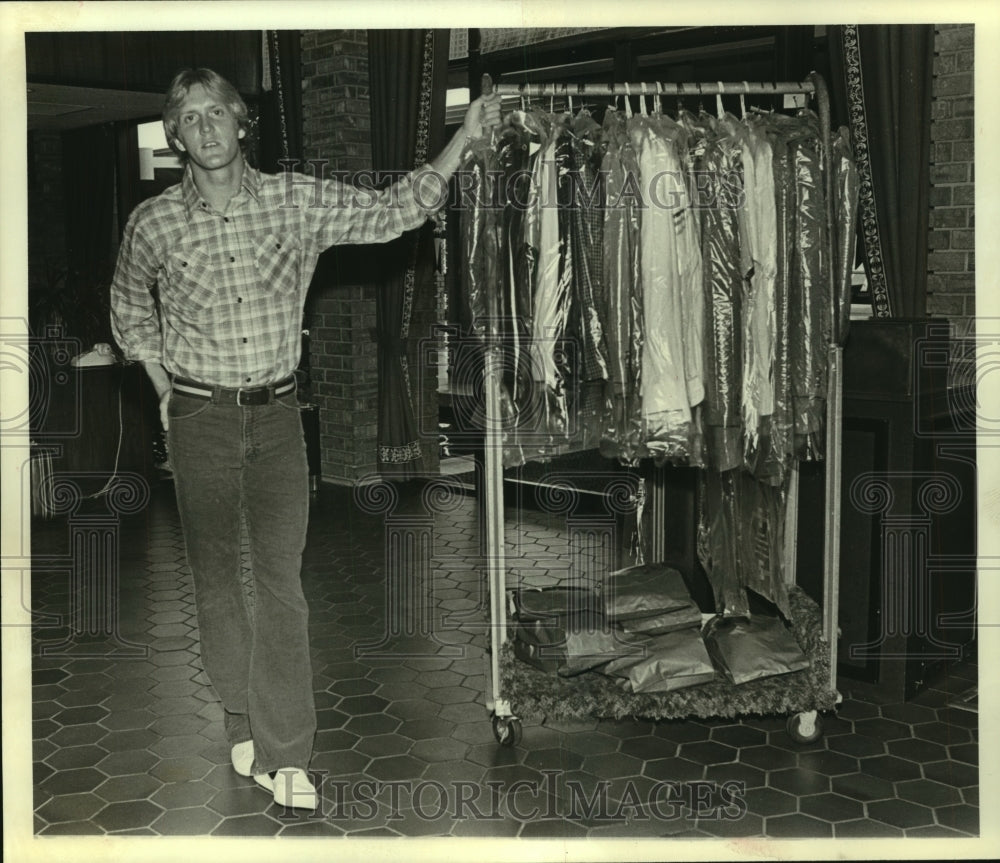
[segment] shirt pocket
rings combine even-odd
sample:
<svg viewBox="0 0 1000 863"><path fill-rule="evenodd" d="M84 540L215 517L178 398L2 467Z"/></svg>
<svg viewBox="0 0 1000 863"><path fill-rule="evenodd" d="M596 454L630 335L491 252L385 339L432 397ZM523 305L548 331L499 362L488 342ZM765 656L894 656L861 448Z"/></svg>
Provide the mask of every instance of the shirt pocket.
<svg viewBox="0 0 1000 863"><path fill-rule="evenodd" d="M299 237L269 234L255 245L255 258L260 282L267 293L290 294L297 290L301 244Z"/></svg>
<svg viewBox="0 0 1000 863"><path fill-rule="evenodd" d="M169 290L164 301L170 305L192 310L200 310L210 305L215 298L214 281L211 277L211 258L207 251L199 247L190 247L172 252L168 257L166 269L169 283Z"/></svg>

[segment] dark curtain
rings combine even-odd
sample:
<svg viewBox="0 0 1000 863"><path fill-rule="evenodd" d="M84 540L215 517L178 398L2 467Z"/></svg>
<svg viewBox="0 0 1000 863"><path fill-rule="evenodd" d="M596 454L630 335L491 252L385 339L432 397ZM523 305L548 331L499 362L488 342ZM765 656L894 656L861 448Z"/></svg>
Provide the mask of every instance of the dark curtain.
<svg viewBox="0 0 1000 863"><path fill-rule="evenodd" d="M97 342L111 343L108 288L113 273L116 227L114 223L116 154L116 137L113 125L107 124L63 132L63 175L65 184L67 269L61 305L68 335L79 338L85 350Z"/></svg>
<svg viewBox="0 0 1000 863"><path fill-rule="evenodd" d="M448 49L448 30L368 30L373 168L377 171L399 172L412 169L436 155L442 145ZM427 224L378 250L373 256L377 288L376 338L378 345L378 460L380 471L391 467L394 477L418 473L423 456L413 398L413 388L408 359L408 339L415 298L434 291L434 259L433 224Z"/></svg>
<svg viewBox="0 0 1000 863"><path fill-rule="evenodd" d="M262 76L259 109L258 148L261 170L275 174L281 170L280 161L284 159L302 160L301 58L300 31L270 31L263 31L260 44Z"/></svg>
<svg viewBox="0 0 1000 863"><path fill-rule="evenodd" d="M876 317L923 317L926 313L928 232L929 220L931 91L934 30L933 25L842 25L831 28L831 85L835 125L838 120L849 125L860 181L859 212L866 268Z"/></svg>

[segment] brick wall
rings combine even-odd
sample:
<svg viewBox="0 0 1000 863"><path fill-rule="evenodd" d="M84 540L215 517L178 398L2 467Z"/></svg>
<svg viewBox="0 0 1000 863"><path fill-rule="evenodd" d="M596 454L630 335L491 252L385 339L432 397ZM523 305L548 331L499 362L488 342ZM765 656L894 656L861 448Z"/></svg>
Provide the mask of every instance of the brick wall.
<svg viewBox="0 0 1000 863"><path fill-rule="evenodd" d="M311 336L310 364L313 383L312 397L319 407L323 480L347 484L376 470L377 410L377 350L369 332L375 325L375 294L374 285L330 279L330 283L313 286L319 292L311 301L312 318L307 321ZM302 32L302 73L303 147L305 159L325 159L328 172L371 169L369 97L366 30L330 30Z"/></svg>
<svg viewBox="0 0 1000 863"><path fill-rule="evenodd" d="M931 200L928 271L928 314L953 319L957 336L971 335L974 325L975 308L974 209L974 25L937 25L935 32L935 53L933 70Z"/></svg>

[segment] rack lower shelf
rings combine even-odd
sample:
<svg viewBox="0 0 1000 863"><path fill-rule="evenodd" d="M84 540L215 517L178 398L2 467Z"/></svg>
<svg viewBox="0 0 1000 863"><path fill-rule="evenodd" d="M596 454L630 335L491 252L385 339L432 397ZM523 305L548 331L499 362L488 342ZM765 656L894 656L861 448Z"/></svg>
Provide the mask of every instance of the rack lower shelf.
<svg viewBox="0 0 1000 863"><path fill-rule="evenodd" d="M822 617L820 609L799 587L790 590L791 630L811 662L809 669L734 686L720 675L714 682L666 693L648 694L625 693L607 676L592 671L569 679L542 672L515 658L510 644L504 645L500 659L500 678L503 692L507 694L514 715L526 720L641 717L653 719L708 718L733 718L746 715L781 715L834 709L839 695L830 688L829 648L822 638Z"/></svg>

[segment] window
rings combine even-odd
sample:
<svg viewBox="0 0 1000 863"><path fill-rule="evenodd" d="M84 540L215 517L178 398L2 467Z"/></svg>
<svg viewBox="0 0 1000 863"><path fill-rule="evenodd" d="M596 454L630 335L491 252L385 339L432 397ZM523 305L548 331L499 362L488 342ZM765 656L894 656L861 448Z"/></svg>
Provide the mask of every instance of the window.
<svg viewBox="0 0 1000 863"><path fill-rule="evenodd" d="M139 124L137 128L139 153L140 179L145 180L154 180L156 169L175 169L179 170L183 167L180 160L169 147L161 121L153 121Z"/></svg>

